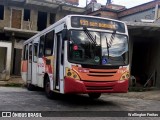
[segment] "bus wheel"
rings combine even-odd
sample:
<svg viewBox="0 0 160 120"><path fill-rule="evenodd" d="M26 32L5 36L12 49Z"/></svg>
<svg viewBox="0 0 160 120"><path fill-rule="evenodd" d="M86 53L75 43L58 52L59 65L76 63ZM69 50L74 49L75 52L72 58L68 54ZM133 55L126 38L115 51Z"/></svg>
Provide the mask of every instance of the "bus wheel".
<svg viewBox="0 0 160 120"><path fill-rule="evenodd" d="M98 99L101 95L101 93L90 93L88 94L91 99Z"/></svg>
<svg viewBox="0 0 160 120"><path fill-rule="evenodd" d="M35 90L35 86L30 83L27 83L27 89L30 91L34 91Z"/></svg>
<svg viewBox="0 0 160 120"><path fill-rule="evenodd" d="M44 87L47 98L52 99L53 97L53 93L50 88L50 81L48 77L45 79L45 83Z"/></svg>

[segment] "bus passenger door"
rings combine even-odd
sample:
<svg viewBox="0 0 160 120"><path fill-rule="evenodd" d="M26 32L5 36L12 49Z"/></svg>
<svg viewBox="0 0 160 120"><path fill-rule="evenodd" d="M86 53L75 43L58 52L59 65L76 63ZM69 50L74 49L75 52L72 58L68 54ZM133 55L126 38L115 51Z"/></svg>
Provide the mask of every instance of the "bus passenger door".
<svg viewBox="0 0 160 120"><path fill-rule="evenodd" d="M32 57L33 55L32 62L32 83L33 85L37 85L37 66L38 52L38 43L34 42L36 43L33 43L33 53Z"/></svg>
<svg viewBox="0 0 160 120"><path fill-rule="evenodd" d="M27 83L31 83L32 73L32 44L29 44L28 47L28 69L27 73L28 71L27 78Z"/></svg>
<svg viewBox="0 0 160 120"><path fill-rule="evenodd" d="M38 86L40 87L44 87L43 83L45 70L45 65L43 59L44 54L43 56L44 48L45 36L44 35L40 37L39 47L38 52L38 58L37 62L38 66L37 71L37 81L38 79L37 83L38 81Z"/></svg>
<svg viewBox="0 0 160 120"><path fill-rule="evenodd" d="M55 77L56 83L55 86L56 84L56 89L60 89L60 92L63 93L64 91L64 73L63 58L63 52L64 52L62 48L63 48L62 45L62 34L61 33L57 33L56 36L57 37L56 42L56 49L57 47L56 52L56 63L55 67L56 65L55 70L56 72Z"/></svg>

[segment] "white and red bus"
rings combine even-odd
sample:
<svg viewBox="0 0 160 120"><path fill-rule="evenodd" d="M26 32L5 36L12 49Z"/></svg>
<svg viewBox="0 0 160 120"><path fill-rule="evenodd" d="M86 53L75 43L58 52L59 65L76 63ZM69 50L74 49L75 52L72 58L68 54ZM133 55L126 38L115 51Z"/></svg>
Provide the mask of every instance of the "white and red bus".
<svg viewBox="0 0 160 120"><path fill-rule="evenodd" d="M129 41L127 28L126 24L120 21L106 18L92 16L82 15L68 15L54 24L27 40L24 44L23 50L22 67L21 72L23 80L25 81L29 90L36 86L43 88L45 88L46 95L50 98L54 96L54 92L58 93L67 94L88 94L92 98L99 98L102 93L122 93L128 91L128 81L130 76L129 71L129 56L128 45Z"/></svg>

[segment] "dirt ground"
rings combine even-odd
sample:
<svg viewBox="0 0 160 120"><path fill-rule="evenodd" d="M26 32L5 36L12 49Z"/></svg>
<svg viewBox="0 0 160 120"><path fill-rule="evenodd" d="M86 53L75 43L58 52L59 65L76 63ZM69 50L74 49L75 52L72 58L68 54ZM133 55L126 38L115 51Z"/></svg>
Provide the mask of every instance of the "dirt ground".
<svg viewBox="0 0 160 120"><path fill-rule="evenodd" d="M16 86L14 87L24 86L24 82L21 77L22 76L10 76L12 77L8 80L0 81L0 86Z"/></svg>

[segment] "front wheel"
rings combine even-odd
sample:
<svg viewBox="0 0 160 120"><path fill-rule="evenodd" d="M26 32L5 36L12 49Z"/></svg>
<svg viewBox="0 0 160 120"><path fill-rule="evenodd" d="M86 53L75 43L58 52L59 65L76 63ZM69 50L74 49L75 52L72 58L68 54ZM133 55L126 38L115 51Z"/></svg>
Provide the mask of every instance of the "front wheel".
<svg viewBox="0 0 160 120"><path fill-rule="evenodd" d="M90 93L88 94L91 99L98 99L101 95L101 93Z"/></svg>
<svg viewBox="0 0 160 120"><path fill-rule="evenodd" d="M48 77L45 79L45 83L44 87L47 98L52 99L53 97L53 93L50 88L50 81Z"/></svg>

